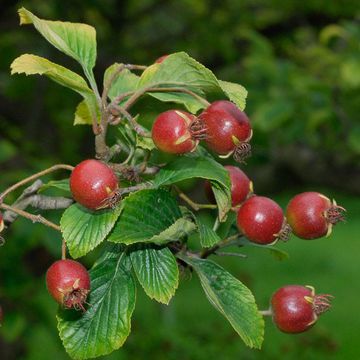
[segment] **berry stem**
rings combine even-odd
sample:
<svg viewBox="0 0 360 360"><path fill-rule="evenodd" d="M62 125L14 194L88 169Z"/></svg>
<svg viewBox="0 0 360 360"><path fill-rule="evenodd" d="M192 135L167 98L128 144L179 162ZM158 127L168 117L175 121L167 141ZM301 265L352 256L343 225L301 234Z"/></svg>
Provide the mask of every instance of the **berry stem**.
<svg viewBox="0 0 360 360"><path fill-rule="evenodd" d="M23 210L18 209L15 207L2 203L0 206L0 208L13 212L32 221L34 223L39 222L58 231L61 231L60 226L59 226L40 215L34 215L30 213Z"/></svg>
<svg viewBox="0 0 360 360"><path fill-rule="evenodd" d="M176 186L173 186L173 187L176 191L181 199L185 201L193 210L198 211L201 209L216 209L217 207L217 205L213 204L201 204L197 203L192 200Z"/></svg>
<svg viewBox="0 0 360 360"><path fill-rule="evenodd" d="M62 249L61 256L62 260L65 260L66 258L66 243L64 237L62 240Z"/></svg>
<svg viewBox="0 0 360 360"><path fill-rule="evenodd" d="M5 198L9 193L26 184L38 178L47 174L55 171L61 169L72 171L74 168L73 166L64 164L58 164L49 168L34 174L18 182L11 186L3 192L0 195L0 204Z"/></svg>
<svg viewBox="0 0 360 360"><path fill-rule="evenodd" d="M260 310L259 313L263 316L272 316L273 314L271 309L267 309L269 310Z"/></svg>

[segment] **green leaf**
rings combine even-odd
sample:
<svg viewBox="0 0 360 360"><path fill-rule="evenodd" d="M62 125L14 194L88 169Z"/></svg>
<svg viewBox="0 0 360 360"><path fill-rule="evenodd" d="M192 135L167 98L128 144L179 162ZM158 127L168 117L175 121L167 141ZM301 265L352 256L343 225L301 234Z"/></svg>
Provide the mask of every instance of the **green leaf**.
<svg viewBox="0 0 360 360"><path fill-rule="evenodd" d="M200 279L203 288L209 301L218 311L224 315L248 347L260 349L263 341L264 325L264 321L257 308L254 297L250 290L243 284L224 269L215 263L209 260L195 258L182 255L178 255L178 257L193 267Z"/></svg>
<svg viewBox="0 0 360 360"><path fill-rule="evenodd" d="M246 106L246 100L248 92L247 91L242 85L225 81L219 80L218 81L220 86L224 92L229 98L232 102L233 102L242 110L244 110Z"/></svg>
<svg viewBox="0 0 360 360"><path fill-rule="evenodd" d="M100 121L100 112L99 108L96 104L96 99L94 96L92 100L89 104L89 100L84 100L79 103L77 107L75 112L74 125L92 125L93 121L93 112L96 113L96 122L99 123Z"/></svg>
<svg viewBox="0 0 360 360"><path fill-rule="evenodd" d="M22 8L18 10L20 18L20 24L33 24L43 37L55 47L59 50L76 60L81 64L84 69L91 71L95 64L96 58L96 32L94 28L86 24L43 20L39 18L26 9Z"/></svg>
<svg viewBox="0 0 360 360"><path fill-rule="evenodd" d="M74 259L85 255L92 250L104 240L113 227L121 211L122 206L117 207L116 209L98 210L93 212L85 208L78 204L72 204L63 214L60 223L61 230L70 254Z"/></svg>
<svg viewBox="0 0 360 360"><path fill-rule="evenodd" d="M110 89L108 93L109 98L112 100L119 95L132 91L136 91L139 80L139 76L138 76L127 69L122 68L124 64L115 63L106 69L104 76L104 87L108 85L109 80L113 79ZM115 79L114 76L115 72L119 72L117 71L122 70L116 75Z"/></svg>
<svg viewBox="0 0 360 360"><path fill-rule="evenodd" d="M131 316L135 307L136 293L136 288L134 279L131 270L131 263L126 253L122 252L116 257L109 258L99 263L90 271L91 283L91 291L87 300L89 304L85 313L77 311L61 310L57 316L59 333L66 350L73 359L86 359L108 354L122 346L130 332L131 323L130 325Z"/></svg>
<svg viewBox="0 0 360 360"><path fill-rule="evenodd" d="M122 201L123 211L107 240L118 243L129 244L140 242L144 242L155 243L160 245L168 242L177 240L193 231L197 226L187 218L183 218L178 205L175 199L168 191L161 189L156 190L152 189L147 189L132 194Z"/></svg>
<svg viewBox="0 0 360 360"><path fill-rule="evenodd" d="M221 241L221 239L218 235L202 218L200 214L196 215L198 216L195 216L196 223L198 227L199 235L200 239L200 243L202 247L210 247Z"/></svg>
<svg viewBox="0 0 360 360"><path fill-rule="evenodd" d="M30 54L24 54L14 60L11 65L11 74L19 73L18 74L24 73L27 75L31 75L38 74L47 76L56 82L77 92L86 98L92 91L87 85L86 81L81 76L66 68L50 61L45 58Z"/></svg>
<svg viewBox="0 0 360 360"><path fill-rule="evenodd" d="M24 54L14 60L11 65L11 74L19 73L18 74L24 73L27 75L32 75L36 74L41 75L45 75L54 81L61 85L71 89L83 96L85 101L81 107L77 109L78 117L77 122L81 123L80 116L88 119L82 121L86 123L92 123L90 115L95 118L99 118L99 111L95 95L89 87L83 77L72 71L62 66L52 62L44 58L30 54ZM85 103L88 108L86 116L84 113L85 109L84 110Z"/></svg>
<svg viewBox="0 0 360 360"><path fill-rule="evenodd" d="M243 237L239 243L243 246L250 246L268 250L271 255L276 259L280 261L286 260L289 259L289 254L285 251L278 248L272 245L263 245L255 243L250 241L244 237Z"/></svg>
<svg viewBox="0 0 360 360"><path fill-rule="evenodd" d="M170 250L166 247L161 248L153 245L149 245L139 244L130 252L130 256L135 273L146 294L152 299L167 305L178 287L179 276L179 272L176 259Z"/></svg>
<svg viewBox="0 0 360 360"><path fill-rule="evenodd" d="M156 147L152 139L153 138L148 138L137 135L136 136L136 147L139 147L146 150L152 150Z"/></svg>
<svg viewBox="0 0 360 360"><path fill-rule="evenodd" d="M202 178L211 180L215 196L219 209L219 218L222 222L226 219L226 215L231 207L231 194L230 190L231 186L228 173L224 167L211 158L206 156L200 156L196 154L191 154L180 157L159 171L154 180L154 186L158 187L165 185L170 185L186 179L197 178Z"/></svg>
<svg viewBox="0 0 360 360"><path fill-rule="evenodd" d="M67 193L70 193L69 179L67 178L68 179L56 180L52 180L45 184L43 184L39 190L39 192L42 192L50 188L55 188L63 191Z"/></svg>

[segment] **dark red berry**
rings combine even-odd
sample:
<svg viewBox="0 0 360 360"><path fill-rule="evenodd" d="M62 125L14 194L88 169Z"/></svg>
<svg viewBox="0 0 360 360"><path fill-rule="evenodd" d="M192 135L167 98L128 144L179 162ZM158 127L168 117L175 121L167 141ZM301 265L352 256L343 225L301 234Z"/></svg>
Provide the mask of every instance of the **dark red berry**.
<svg viewBox="0 0 360 360"><path fill-rule="evenodd" d="M70 188L73 196L76 201L87 208L94 210L112 206L119 200L118 185L118 180L113 170L106 164L97 160L91 159L80 162L74 169L70 177Z"/></svg>
<svg viewBox="0 0 360 360"><path fill-rule="evenodd" d="M327 197L317 192L305 192L297 195L292 199L290 201L287 207L286 214L288 222L291 227L294 234L300 238L305 239L314 239L330 235L333 225L340 221L344 220L343 212L346 210L342 207L337 205L335 201L331 202Z"/></svg>
<svg viewBox="0 0 360 360"><path fill-rule="evenodd" d="M162 56L155 60L155 63L161 63L170 55L166 54Z"/></svg>
<svg viewBox="0 0 360 360"><path fill-rule="evenodd" d="M250 155L251 147L249 143L252 136L252 130L248 116L233 103L229 101L221 100L212 103L205 111L200 114L199 118L203 123L203 127L206 128L206 136L205 140L209 148L215 152L226 157L234 154L234 159L240 162Z"/></svg>
<svg viewBox="0 0 360 360"><path fill-rule="evenodd" d="M90 277L85 267L77 261L67 259L65 260L59 260L51 265L46 274L46 280L47 288L50 294L58 303L66 308L84 309L84 304L90 289Z"/></svg>
<svg viewBox="0 0 360 360"><path fill-rule="evenodd" d="M160 114L155 121L152 128L152 138L157 148L165 152L175 154L181 154L194 151L204 131L199 126L198 119L193 115L184 111L174 110L170 110Z"/></svg>
<svg viewBox="0 0 360 360"><path fill-rule="evenodd" d="M269 198L261 196L252 196L244 202L238 210L237 219L237 224L239 229L250 241L261 244L269 244L274 242L279 239L283 240L287 240L289 236L289 228L285 220L281 207L275 202Z"/></svg>
<svg viewBox="0 0 360 360"><path fill-rule="evenodd" d="M3 310L1 306L0 304L0 327L3 321Z"/></svg>
<svg viewBox="0 0 360 360"><path fill-rule="evenodd" d="M330 308L330 300L331 296L326 294L316 295L313 287L308 286L288 285L277 290L273 295L271 299L271 309L274 322L280 330L286 333L300 333L306 331L314 325L321 314Z"/></svg>
<svg viewBox="0 0 360 360"><path fill-rule="evenodd" d="M228 170L230 178L231 184L231 192L232 206L234 207L242 203L253 190L252 183L245 173L239 168L235 166L227 165L223 167ZM215 203L214 195L209 181L206 181L204 187L205 185L205 192L207 197L210 202Z"/></svg>

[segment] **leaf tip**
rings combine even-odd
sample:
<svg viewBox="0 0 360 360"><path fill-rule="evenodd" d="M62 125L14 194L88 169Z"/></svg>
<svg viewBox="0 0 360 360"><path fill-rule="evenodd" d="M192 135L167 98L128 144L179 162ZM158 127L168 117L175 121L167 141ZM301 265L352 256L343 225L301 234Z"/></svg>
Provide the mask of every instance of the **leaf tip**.
<svg viewBox="0 0 360 360"><path fill-rule="evenodd" d="M19 10L18 8L18 12L20 20L20 25L31 24L32 22L31 18L29 17L29 13L30 13L26 8L22 7Z"/></svg>

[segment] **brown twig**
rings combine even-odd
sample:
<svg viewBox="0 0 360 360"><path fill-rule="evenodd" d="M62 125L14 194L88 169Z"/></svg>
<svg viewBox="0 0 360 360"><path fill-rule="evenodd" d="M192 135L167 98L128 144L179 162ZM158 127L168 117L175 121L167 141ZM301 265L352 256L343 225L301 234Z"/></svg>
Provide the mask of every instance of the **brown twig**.
<svg viewBox="0 0 360 360"><path fill-rule="evenodd" d="M0 206L2 209L16 213L21 216L26 218L30 220L34 223L39 222L58 231L61 231L60 226L57 225L48 220L42 216L40 215L34 215L23 210L18 209L15 207L2 203Z"/></svg>
<svg viewBox="0 0 360 360"><path fill-rule="evenodd" d="M242 235L238 233L238 234L233 235L221 241L217 244L214 245L214 246L207 249L204 249L200 254L200 258L206 258L213 254L217 253L218 250L229 246L235 245L238 243L238 239L243 236Z"/></svg>
<svg viewBox="0 0 360 360"><path fill-rule="evenodd" d="M62 169L71 171L75 168L73 166L64 164L58 164L32 175L18 182L11 186L3 192L0 195L0 204L5 198L8 194L20 187L40 177L57 170Z"/></svg>
<svg viewBox="0 0 360 360"><path fill-rule="evenodd" d="M192 200L176 186L173 186L173 187L176 191L181 199L183 199L193 210L197 211L201 209L216 209L217 207L217 205L213 204L201 204L197 203Z"/></svg>

